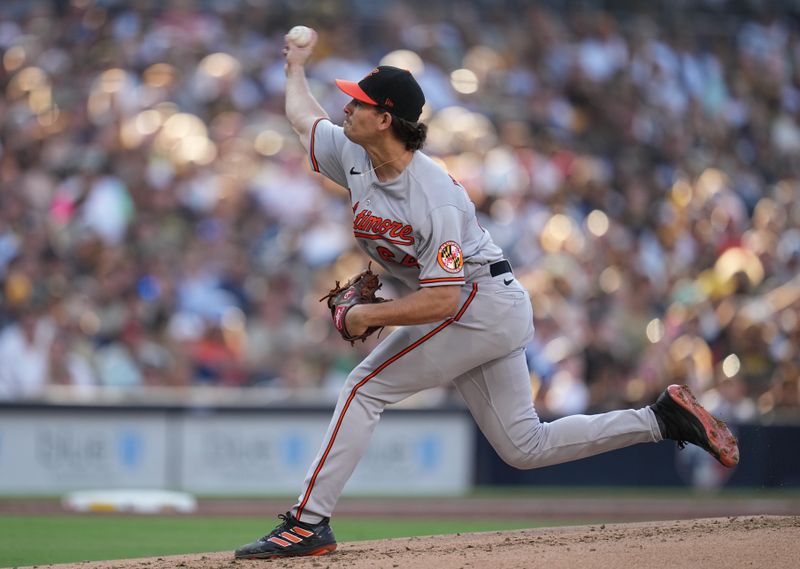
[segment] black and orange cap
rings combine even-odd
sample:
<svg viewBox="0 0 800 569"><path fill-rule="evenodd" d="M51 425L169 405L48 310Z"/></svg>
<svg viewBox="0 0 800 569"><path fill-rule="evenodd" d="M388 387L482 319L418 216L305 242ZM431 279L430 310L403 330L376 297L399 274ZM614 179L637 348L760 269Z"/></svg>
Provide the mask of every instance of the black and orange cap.
<svg viewBox="0 0 800 569"><path fill-rule="evenodd" d="M355 99L368 104L383 107L393 114L411 122L417 122L421 114L425 99L422 90L410 71L390 66L379 66L357 83L355 82L337 79L336 84L343 92Z"/></svg>

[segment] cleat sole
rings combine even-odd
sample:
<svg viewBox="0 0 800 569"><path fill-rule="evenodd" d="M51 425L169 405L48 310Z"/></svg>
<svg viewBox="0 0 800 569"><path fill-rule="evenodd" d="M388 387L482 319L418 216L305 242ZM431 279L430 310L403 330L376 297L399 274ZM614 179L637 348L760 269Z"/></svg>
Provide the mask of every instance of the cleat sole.
<svg viewBox="0 0 800 569"><path fill-rule="evenodd" d="M292 557L315 557L331 553L337 549L337 543L327 545L305 552L281 553L273 552L258 554L235 556L236 559L268 559Z"/></svg>
<svg viewBox="0 0 800 569"><path fill-rule="evenodd" d="M715 417L699 404L694 396L686 385L670 385L667 389L669 396L680 406L699 420L705 431L712 453L719 462L729 468L739 464L739 450L737 441L724 422Z"/></svg>

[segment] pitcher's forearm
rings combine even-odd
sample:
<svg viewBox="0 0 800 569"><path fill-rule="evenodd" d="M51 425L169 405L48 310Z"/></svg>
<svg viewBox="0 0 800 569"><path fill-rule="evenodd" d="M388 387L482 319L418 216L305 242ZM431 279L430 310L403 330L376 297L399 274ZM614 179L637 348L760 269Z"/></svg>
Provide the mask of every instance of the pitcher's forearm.
<svg viewBox="0 0 800 569"><path fill-rule="evenodd" d="M347 315L347 327L349 331L373 326L408 325L421 324L440 321L453 316L459 308L460 286L441 286L443 287L423 288L405 297L384 303L372 304L363 304L352 307Z"/></svg>
<svg viewBox="0 0 800 569"><path fill-rule="evenodd" d="M286 67L286 75L287 79L286 86L285 111L287 118L305 147L308 143L308 135L315 120L321 117L328 118L327 114L310 92L303 65L289 63Z"/></svg>

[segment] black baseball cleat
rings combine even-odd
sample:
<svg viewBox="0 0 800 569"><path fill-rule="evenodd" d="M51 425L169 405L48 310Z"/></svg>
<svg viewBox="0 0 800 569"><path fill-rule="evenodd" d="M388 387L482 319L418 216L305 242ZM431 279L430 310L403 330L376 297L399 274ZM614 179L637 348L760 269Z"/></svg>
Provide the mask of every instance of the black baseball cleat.
<svg viewBox="0 0 800 569"><path fill-rule="evenodd" d="M278 516L283 521L270 533L254 542L242 546L235 551L235 559L265 559L300 556L319 556L332 552L338 547L333 533L329 525L329 518L325 518L318 524L302 523L288 512Z"/></svg>
<svg viewBox="0 0 800 569"><path fill-rule="evenodd" d="M677 441L680 448L684 448L686 443L691 443L700 447L707 451L726 467L732 467L739 463L739 451L737 441L725 423L712 415L698 403L688 386L670 385L650 407L655 413L663 438Z"/></svg>

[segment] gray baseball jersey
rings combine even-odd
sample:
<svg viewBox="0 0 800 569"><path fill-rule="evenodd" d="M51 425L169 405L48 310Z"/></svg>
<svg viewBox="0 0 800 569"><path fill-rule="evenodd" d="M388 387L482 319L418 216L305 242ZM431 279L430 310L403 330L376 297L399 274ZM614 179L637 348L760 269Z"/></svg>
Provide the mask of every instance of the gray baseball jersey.
<svg viewBox="0 0 800 569"><path fill-rule="evenodd" d="M349 189L353 215L353 234L364 252L411 288L454 285L461 288L460 306L455 316L440 322L397 328L370 353L350 374L342 390L321 449L310 468L293 515L310 524L331 516L342 490L362 456L384 407L425 389L452 383L462 396L483 433L505 461L519 468L533 468L569 461L637 443L662 440L654 413L648 408L616 411L592 416L574 415L547 424L540 421L534 409L524 348L533 337L533 317L529 295L514 277L500 250L477 222L474 206L461 186L431 159L418 150L399 177L386 183L377 180L365 149L346 138L342 129L321 118L312 128L309 151L312 168Z"/></svg>
<svg viewBox="0 0 800 569"><path fill-rule="evenodd" d="M310 151L313 169L349 189L353 214L353 233L361 248L387 271L415 290L420 287L448 285L462 285L470 281L474 272L489 263L502 260L502 251L492 241L488 233L478 224L474 206L463 187L425 154L415 151L411 162L396 179L386 182L379 182L364 148L347 140L341 128L324 119L315 124Z"/></svg>

